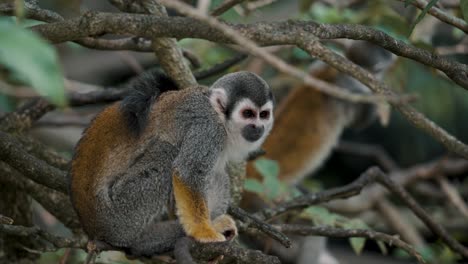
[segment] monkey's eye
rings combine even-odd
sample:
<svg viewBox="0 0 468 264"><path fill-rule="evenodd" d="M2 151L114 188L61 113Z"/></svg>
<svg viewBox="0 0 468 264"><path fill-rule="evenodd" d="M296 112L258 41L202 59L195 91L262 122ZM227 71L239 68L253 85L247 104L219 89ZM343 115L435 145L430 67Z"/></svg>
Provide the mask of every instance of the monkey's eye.
<svg viewBox="0 0 468 264"><path fill-rule="evenodd" d="M260 114L260 118L264 119L268 119L270 115L270 112L268 111L261 111Z"/></svg>
<svg viewBox="0 0 468 264"><path fill-rule="evenodd" d="M245 118L251 118L255 117L255 112L253 110L249 109L246 109L242 111L242 116Z"/></svg>

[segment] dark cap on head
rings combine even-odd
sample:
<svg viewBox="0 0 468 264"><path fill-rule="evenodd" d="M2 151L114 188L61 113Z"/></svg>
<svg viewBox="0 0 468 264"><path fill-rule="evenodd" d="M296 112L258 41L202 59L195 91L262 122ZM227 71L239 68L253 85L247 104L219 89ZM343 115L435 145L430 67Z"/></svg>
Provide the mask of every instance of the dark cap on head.
<svg viewBox="0 0 468 264"><path fill-rule="evenodd" d="M228 98L228 101L226 107L226 114L230 114L236 103L245 98L249 99L260 108L262 106L271 100L273 103L273 95L266 81L254 73L245 71L240 71L242 72L237 72L228 74L217 80L211 87L212 89L217 88L221 88L225 90Z"/></svg>

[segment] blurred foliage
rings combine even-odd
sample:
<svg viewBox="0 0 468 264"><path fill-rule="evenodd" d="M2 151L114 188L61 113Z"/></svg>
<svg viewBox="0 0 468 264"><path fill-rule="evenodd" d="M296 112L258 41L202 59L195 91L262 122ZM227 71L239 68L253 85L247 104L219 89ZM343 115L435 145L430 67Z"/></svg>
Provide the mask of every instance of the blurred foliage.
<svg viewBox="0 0 468 264"><path fill-rule="evenodd" d="M9 20L0 19L0 63L6 70L6 78L13 82L26 84L31 86L40 94L49 98L55 104L61 106L65 105L64 86L64 81L62 71L58 64L58 59L55 49L34 33L19 26L13 23Z"/></svg>
<svg viewBox="0 0 468 264"><path fill-rule="evenodd" d="M461 0L460 3L460 7L462 11L463 16L465 21L468 23L468 1L464 0Z"/></svg>

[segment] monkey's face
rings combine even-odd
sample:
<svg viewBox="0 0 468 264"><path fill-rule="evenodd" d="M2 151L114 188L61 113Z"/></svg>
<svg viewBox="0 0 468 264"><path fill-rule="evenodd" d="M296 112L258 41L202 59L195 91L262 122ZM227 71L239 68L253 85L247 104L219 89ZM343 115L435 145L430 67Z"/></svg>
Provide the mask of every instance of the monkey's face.
<svg viewBox="0 0 468 264"><path fill-rule="evenodd" d="M249 72L239 72L226 75L213 84L211 88L210 100L213 107L218 114L225 127L227 134L229 156L234 159L243 159L251 152L259 149L262 144L271 130L273 125L273 109L274 105L272 92L266 82L258 76Z"/></svg>
<svg viewBox="0 0 468 264"><path fill-rule="evenodd" d="M231 142L231 148L235 149L244 159L251 152L259 149L271 130L273 125L273 104L270 100L262 106L258 106L248 99L243 99L237 103L226 119L226 125L228 136Z"/></svg>
<svg viewBox="0 0 468 264"><path fill-rule="evenodd" d="M240 135L248 142L253 143L259 141L261 145L270 131L272 127L273 123L273 118L272 111L273 106L272 102L268 102L262 106L256 106L253 102L248 99L244 99L238 103L231 115L228 122L232 123L229 127L236 128L236 130L240 131Z"/></svg>

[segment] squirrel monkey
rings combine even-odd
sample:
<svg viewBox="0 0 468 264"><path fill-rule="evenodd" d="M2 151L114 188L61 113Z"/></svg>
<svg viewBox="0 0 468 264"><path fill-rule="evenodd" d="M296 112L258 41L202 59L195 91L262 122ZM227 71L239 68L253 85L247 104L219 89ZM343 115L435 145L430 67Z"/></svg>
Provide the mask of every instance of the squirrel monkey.
<svg viewBox="0 0 468 264"><path fill-rule="evenodd" d="M251 152L259 148L273 127L273 95L267 83L261 77L249 72L237 72L223 76L210 87L195 87L179 90L173 82L166 77L148 74L137 79L132 85L135 89L128 97L104 109L92 122L77 145L70 172L71 199L89 239L124 251L133 256L151 256L173 250L175 242L183 236L189 236L200 242L210 242L225 241L237 233L234 220L225 214L230 200L229 178L225 170L227 161L242 161Z"/></svg>
<svg viewBox="0 0 468 264"><path fill-rule="evenodd" d="M275 126L263 146L265 153L264 157L278 162L280 170L279 179L292 185L300 183L302 179L316 171L330 155L345 128L352 126L360 127L369 122L376 116L374 106L367 104L357 104L337 99L306 86L295 87L279 104L275 112ZM377 78L381 78L393 61L393 55L384 49L365 41L355 41L349 48L345 54L347 58L374 74ZM315 242L307 241L314 237L305 237L303 241L291 249L285 249L273 241L274 251L280 251L289 256L282 258L297 263L318 263L319 256L313 254L324 252L325 245L324 240ZM326 65L312 72L315 76L349 90L353 92L370 93L369 89L357 80ZM242 198L242 207L251 211L256 211L267 205L255 193L245 192ZM250 161L247 166L247 178L255 178L261 181L262 177ZM309 248L315 244L323 249ZM294 252L294 248L300 248L301 252Z"/></svg>

